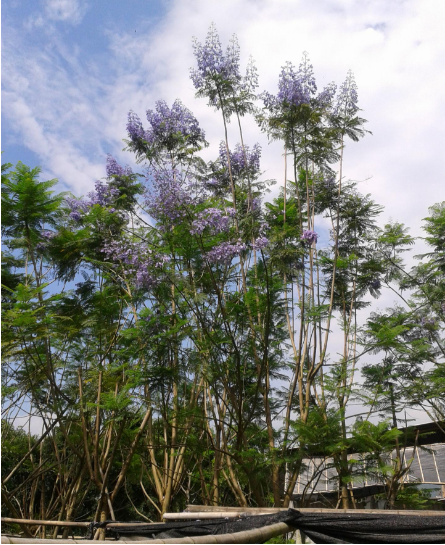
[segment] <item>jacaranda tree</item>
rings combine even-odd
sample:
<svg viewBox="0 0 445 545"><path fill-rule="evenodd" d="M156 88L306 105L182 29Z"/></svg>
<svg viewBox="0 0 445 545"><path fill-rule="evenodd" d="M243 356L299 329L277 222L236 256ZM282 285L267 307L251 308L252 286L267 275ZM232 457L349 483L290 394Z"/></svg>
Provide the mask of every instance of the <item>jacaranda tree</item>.
<svg viewBox="0 0 445 545"><path fill-rule="evenodd" d="M194 40L195 67L190 73L197 97L220 113L223 138L213 160L206 163L200 152L209 145L196 117L178 98L171 106L161 99L146 114L146 123L133 110L128 115L126 147L140 166L137 173L108 156L105 176L86 197L51 193L56 181L40 182L37 169L8 165L2 180L3 237L8 250L4 257L3 282L5 445L10 450L16 440L23 457L10 454L1 489L7 508L29 518L160 519L166 511L183 508L187 502L248 506L289 505L306 456L323 451L337 469L339 497L346 508L353 504L349 483L372 465L393 494L402 476L399 468L381 473L381 452L398 447L397 413L409 403L427 407L435 417L443 413L443 402L436 389L443 388L443 344L439 324L443 319L443 207L436 205L427 221L428 242L434 249L414 271L406 272L399 253L414 241L398 225L377 226L381 207L345 178L345 147L366 135L352 72L338 89L334 83L319 92L307 53L298 68L287 62L279 75L277 95L258 91L258 75L252 59L242 73L236 36L224 51L213 25L204 43ZM261 145L244 141L243 120L251 115L270 140L281 141L284 183L271 197L261 169ZM385 286L401 294L407 307L370 315L362 330L363 311ZM42 422L42 435L29 438L28 452L13 422L23 413ZM388 415L375 427L348 419L348 403L359 398L370 420L379 411ZM347 452L368 448L372 439L376 454L351 465ZM363 354L382 354L381 362L365 363L363 380L357 374ZM229 142L228 123L236 124L240 142ZM343 347L339 353L329 353L334 334ZM404 300L402 290L410 290L410 301Z"/></svg>

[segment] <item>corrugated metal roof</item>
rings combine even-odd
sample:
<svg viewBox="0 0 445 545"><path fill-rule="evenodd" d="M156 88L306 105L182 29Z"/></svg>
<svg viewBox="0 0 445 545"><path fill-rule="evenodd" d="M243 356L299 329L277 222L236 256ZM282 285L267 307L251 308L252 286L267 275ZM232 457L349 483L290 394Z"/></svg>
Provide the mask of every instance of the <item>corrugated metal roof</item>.
<svg viewBox="0 0 445 545"><path fill-rule="evenodd" d="M445 484L445 443L437 443L429 445L425 445L421 448L408 447L402 450L403 466L411 468L403 480L406 482L414 482L430 484ZM314 492L333 491L338 489L338 474L333 464L333 458L312 457L304 460L305 468L300 474L293 493L298 494ZM383 478L374 474L370 475L365 473L361 477L357 475L352 487L359 487L383 483ZM391 461L396 459L395 450L387 460L388 465L392 465ZM359 459L358 455L348 455L349 459Z"/></svg>

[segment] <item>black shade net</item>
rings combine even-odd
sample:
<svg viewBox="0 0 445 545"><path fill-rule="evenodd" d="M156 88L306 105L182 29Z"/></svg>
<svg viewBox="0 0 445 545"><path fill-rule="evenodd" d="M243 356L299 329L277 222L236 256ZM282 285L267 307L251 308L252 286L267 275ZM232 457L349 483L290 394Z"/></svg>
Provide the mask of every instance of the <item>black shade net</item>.
<svg viewBox="0 0 445 545"><path fill-rule="evenodd" d="M341 543L374 544L397 543L401 544L430 543L445 543L445 515L440 512L435 516L384 514L369 514L317 513L303 514L296 510L291 509L270 515L246 516L235 519L211 519L160 524L150 524L138 523L131 527L106 530L116 537L139 536L149 538L165 539L233 533L259 528L280 522L284 522L296 529L300 530L316 543Z"/></svg>

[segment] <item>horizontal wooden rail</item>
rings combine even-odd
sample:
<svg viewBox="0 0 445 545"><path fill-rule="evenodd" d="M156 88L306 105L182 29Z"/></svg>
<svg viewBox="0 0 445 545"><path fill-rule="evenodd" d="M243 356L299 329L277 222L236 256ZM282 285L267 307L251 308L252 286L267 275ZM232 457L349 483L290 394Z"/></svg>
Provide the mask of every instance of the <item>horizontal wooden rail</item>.
<svg viewBox="0 0 445 545"><path fill-rule="evenodd" d="M22 524L40 526L47 526L70 527L87 527L91 524L88 522L62 521L41 520L27 519L19 519L3 517L1 519L1 523Z"/></svg>
<svg viewBox="0 0 445 545"><path fill-rule="evenodd" d="M90 522L82 521L61 521L25 519L18 519L12 518L2 517L0 522L4 523L23 524L33 526L47 526L70 527L88 527L90 524ZM133 527L139 524L163 524L161 523L133 522L131 523L115 522L111 522L107 524L107 528L116 528Z"/></svg>
<svg viewBox="0 0 445 545"><path fill-rule="evenodd" d="M384 510L362 509L338 509L316 508L294 508L303 514L312 513L347 514L366 514L393 515L436 516L445 515L445 512L440 510ZM201 514L206 513L216 512L220 515L228 512L237 514L254 515L271 514L282 511L287 511L287 508L264 508L242 507L226 507L216 506L194 505L187 505L186 512L194 515L197 513Z"/></svg>

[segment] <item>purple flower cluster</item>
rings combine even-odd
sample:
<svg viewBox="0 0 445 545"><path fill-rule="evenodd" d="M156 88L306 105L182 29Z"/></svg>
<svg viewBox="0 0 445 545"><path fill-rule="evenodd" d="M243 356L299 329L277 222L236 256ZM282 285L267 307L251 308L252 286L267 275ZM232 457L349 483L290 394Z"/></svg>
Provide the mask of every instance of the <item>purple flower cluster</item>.
<svg viewBox="0 0 445 545"><path fill-rule="evenodd" d="M332 106L335 95L336 94L337 86L334 82L332 82L326 86L321 93L320 92L316 98L317 105L323 109L327 109Z"/></svg>
<svg viewBox="0 0 445 545"><path fill-rule="evenodd" d="M160 144L168 144L172 137L178 134L187 139L188 143L195 146L201 142L205 142L205 134L199 126L199 123L190 110L189 111L178 98L173 104L171 109L167 106L166 102L162 100L156 102L155 111L151 110L147 110L147 119L150 125L146 133L146 141L153 145Z"/></svg>
<svg viewBox="0 0 445 545"><path fill-rule="evenodd" d="M90 207L89 203L83 199L67 198L66 202L70 210L70 218L78 223L86 213L87 214Z"/></svg>
<svg viewBox="0 0 445 545"><path fill-rule="evenodd" d="M240 61L240 48L236 36L233 36L224 55L220 40L215 26L212 24L209 30L204 44L199 43L196 38L193 41L193 50L198 65L197 69L191 69L190 76L196 89L200 90L205 88L209 79L218 76L233 83L237 83L241 80L240 69L239 65Z"/></svg>
<svg viewBox="0 0 445 545"><path fill-rule="evenodd" d="M191 234L196 234L201 235L206 228L210 228L210 231L214 234L228 231L230 227L230 222L235 212L233 208L226 208L224 211L217 208L208 208L198 214L198 218L194 220L192 225Z"/></svg>
<svg viewBox="0 0 445 545"><path fill-rule="evenodd" d="M156 102L155 106L155 110L147 110L146 114L149 125L148 129L144 130L141 120L134 112L130 111L128 115L127 131L133 143L139 143L141 140L148 143L151 147L165 147L170 150L177 146L179 137L186 140L189 145L198 146L201 144L206 144L204 131L200 128L199 123L190 110L185 107L179 99L177 98L170 109L165 101L161 100Z"/></svg>
<svg viewBox="0 0 445 545"><path fill-rule="evenodd" d="M297 72L292 62L288 62L283 66L279 77L278 88L278 94L276 97L266 92L261 95L267 109L273 109L280 105L289 106L299 106L302 104L309 104L314 96L317 89L315 79L313 72L313 67L309 62L308 56L304 52L302 61Z"/></svg>
<svg viewBox="0 0 445 545"><path fill-rule="evenodd" d="M351 118L355 116L359 109L358 106L358 96L357 87L353 73L350 70L347 75L346 79L340 87L339 93L334 108L334 115L341 116L347 118Z"/></svg>
<svg viewBox="0 0 445 545"><path fill-rule="evenodd" d="M246 173L246 169L252 178L258 174L260 170L261 147L258 143L253 146L251 151L248 146L244 146L245 154L241 145L237 144L233 152L229 150L230 164L231 166L232 176L239 177ZM219 155L221 164L228 170L227 151L224 142L221 141Z"/></svg>
<svg viewBox="0 0 445 545"><path fill-rule="evenodd" d="M317 242L319 236L315 231L309 230L305 230L301 236L301 240L305 242L309 245L313 245L312 244Z"/></svg>
<svg viewBox="0 0 445 545"><path fill-rule="evenodd" d="M117 162L115 158L108 154L107 159L106 167L107 177L116 176L122 177L123 176L129 176L133 174L132 170L128 165L124 168L120 166Z"/></svg>
<svg viewBox="0 0 445 545"><path fill-rule="evenodd" d="M95 205L99 205L105 207L110 205L119 194L119 190L110 186L109 184L102 182L98 180L95 185L95 191L88 193L88 199L67 198L66 201L71 211L69 217L78 223L86 213L87 214L91 207Z"/></svg>
<svg viewBox="0 0 445 545"><path fill-rule="evenodd" d="M255 197L252 199L251 206L251 210L253 211L260 210L261 208L261 198L259 197Z"/></svg>
<svg viewBox="0 0 445 545"><path fill-rule="evenodd" d="M275 96L267 92L262 93L261 97L267 110L279 110L283 108L294 107L298 107L304 104L313 104L320 108L326 109L331 107L336 91L336 85L331 83L320 93L316 97L317 88L313 70L313 66L309 61L308 54L304 52L302 60L297 71L291 62L287 62L282 68L279 78L278 87L278 94Z"/></svg>
<svg viewBox="0 0 445 545"><path fill-rule="evenodd" d="M108 184L98 180L95 185L95 191L88 193L89 201L89 206L99 205L102 206L108 206L113 200L113 199L119 195L119 189L112 187Z"/></svg>
<svg viewBox="0 0 445 545"><path fill-rule="evenodd" d="M153 218L161 222L160 229L165 229L164 220L171 226L186 217L187 213L186 207L192 205L198 204L202 201L195 193L192 184L183 180L178 170L165 168L163 171L157 170L150 171L149 176L153 186L145 192L145 203L150 214Z"/></svg>
<svg viewBox="0 0 445 545"><path fill-rule="evenodd" d="M239 240L235 243L227 242L223 242L216 246L211 249L207 254L207 258L210 263L226 263L233 259L234 257L239 255L242 251L246 250L247 246Z"/></svg>
<svg viewBox="0 0 445 545"><path fill-rule="evenodd" d="M126 273L134 274L137 286L148 288L155 286L159 281L156 273L156 269L161 269L169 261L169 257L165 255L156 254L151 250L142 242L137 243L129 241L111 241L103 247L102 252L106 254L107 259L117 262L120 262L126 265L125 269Z"/></svg>
<svg viewBox="0 0 445 545"><path fill-rule="evenodd" d="M255 240L253 245L253 249L258 250L264 249L269 243L269 240L264 236L260 236Z"/></svg>
<svg viewBox="0 0 445 545"><path fill-rule="evenodd" d="M240 50L237 38L233 35L224 54L217 31L212 23L205 41L203 45L194 38L193 43L193 48L197 63L197 69L190 69L190 76L197 91L202 95L208 96L211 104L216 107L221 107L219 94L227 96L242 98L242 102L238 102L238 107L249 107L249 102L258 86L258 74L257 69L252 58L250 58L246 68L245 77L240 74Z"/></svg>
<svg viewBox="0 0 445 545"><path fill-rule="evenodd" d="M282 69L279 80L279 89L277 98L279 102L297 106L304 103L309 105L311 97L315 95L317 89L315 79L313 72L313 67L309 62L308 56L305 52L297 73L292 63L288 62Z"/></svg>
<svg viewBox="0 0 445 545"><path fill-rule="evenodd" d="M214 178L212 178L210 179L205 181L205 184L211 188L213 188L219 185L219 181Z"/></svg>
<svg viewBox="0 0 445 545"><path fill-rule="evenodd" d="M145 140L145 132L143 128L142 123L139 117L131 110L128 115L127 127L127 131L130 138L133 142L137 142L141 140Z"/></svg>

